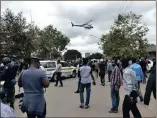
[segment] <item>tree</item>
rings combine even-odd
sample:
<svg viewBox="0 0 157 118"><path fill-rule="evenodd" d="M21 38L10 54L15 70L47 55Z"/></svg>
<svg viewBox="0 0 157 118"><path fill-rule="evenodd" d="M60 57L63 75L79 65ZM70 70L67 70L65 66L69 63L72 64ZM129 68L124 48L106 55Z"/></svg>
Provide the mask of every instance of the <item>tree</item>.
<svg viewBox="0 0 157 118"><path fill-rule="evenodd" d="M29 24L26 22L26 18L23 17L22 12L19 12L16 16L10 9L6 9L4 13L2 14L0 22L1 22L1 28L0 37L0 46L1 52L0 50L1 55L14 56L22 58L29 58L31 55L31 53L34 49L35 43L33 43L36 38L36 36L35 38L36 32L34 32L35 29L33 24Z"/></svg>
<svg viewBox="0 0 157 118"><path fill-rule="evenodd" d="M56 58L60 56L60 52L63 51L70 41L70 39L61 32L59 31L51 25L50 25L46 27L42 30L41 29L40 36L40 41L39 48L38 50L40 54L44 57L56 57Z"/></svg>
<svg viewBox="0 0 157 118"><path fill-rule="evenodd" d="M142 15L136 15L135 13L131 12L124 14L119 14L113 25L114 26L111 26L109 33L102 35L101 39L103 52L108 56L113 57L136 57L145 56L148 43L147 39L145 37L147 33L150 30L144 25L143 25L141 21Z"/></svg>
<svg viewBox="0 0 157 118"><path fill-rule="evenodd" d="M92 54L87 58L92 59L102 59L103 58L103 54L96 52L98 53L94 53Z"/></svg>
<svg viewBox="0 0 157 118"><path fill-rule="evenodd" d="M78 58L82 58L82 54L77 50L67 50L67 52L65 52L64 57L65 60L74 60Z"/></svg>

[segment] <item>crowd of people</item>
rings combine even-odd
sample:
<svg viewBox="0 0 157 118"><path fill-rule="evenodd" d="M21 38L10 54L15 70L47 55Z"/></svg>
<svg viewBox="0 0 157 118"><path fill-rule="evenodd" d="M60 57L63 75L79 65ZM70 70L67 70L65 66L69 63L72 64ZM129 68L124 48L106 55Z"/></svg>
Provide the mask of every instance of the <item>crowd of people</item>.
<svg viewBox="0 0 157 118"><path fill-rule="evenodd" d="M108 82L110 82L111 96L111 100L112 106L108 113L117 113L118 111L120 98L119 91L121 86L123 86L125 93L123 104L123 118L129 118L130 116L129 112L132 111L134 117L138 118L142 117L138 108L136 105L138 96L141 102L145 101L144 102L145 105L149 105L150 97L152 91L155 99L156 99L156 64L155 59L151 70L150 75L146 81L147 76L145 66L147 64L143 58L139 61L136 59L132 59L110 60L106 61L100 60L100 62L95 61L94 63L90 62L87 58L83 58L79 63L77 67L77 71L79 82L78 80L78 85L76 93L80 93L80 108L88 109L90 104L91 84L96 85L95 79L100 78L101 85L105 87L105 74L108 73ZM41 118L46 118L46 101L44 96L44 92L45 92L43 88L48 88L50 84L45 72L40 68L40 63L38 58L31 58L29 63L29 67L21 72L18 79L18 86L23 87L24 93L22 103L20 108L22 112L26 112L28 117L28 118L32 118L36 117ZM2 59L0 81L4 81L3 90L2 88L1 95L1 107L9 103L11 108L14 109L15 93L16 75L19 69L16 64L12 64L10 58L6 57ZM62 67L58 59L57 76L57 80L55 86L57 86L59 80L62 88L63 85L60 75L61 75L61 69ZM143 97L140 88L141 83L145 84L147 82L145 94ZM84 90L86 87L86 101L84 101ZM6 108L3 107L1 112L5 115ZM12 112L13 116L15 114ZM10 112L12 111L14 110L10 110ZM95 73L95 77L94 74L92 74Z"/></svg>
<svg viewBox="0 0 157 118"><path fill-rule="evenodd" d="M154 60L150 75L147 81L148 81L147 84L144 99L141 90L140 85L141 83L145 84L147 76L146 71L147 62L142 57L141 61L140 61L135 58L131 59L113 60L104 61L100 59L100 63L96 61L94 61L94 63L89 62L85 59L81 60L77 67L78 78L79 78L77 90L75 93L80 93L80 104L81 102L80 108L89 108L90 93L91 82L92 84L91 80L93 79L93 85L96 85L95 80L95 79L96 78L100 77L101 85L105 87L105 74L107 71L108 75L108 82L110 82L111 94L111 98L112 106L110 110L109 109L109 113L117 113L118 111L119 103L120 99L119 90L122 85L123 85L125 93L125 95L123 103L123 117L125 118L129 118L130 116L129 112L132 111L134 117L138 118L142 117L138 108L136 105L137 101L138 96L139 97L141 102L145 101L144 102L145 105L149 105L149 103L152 90L153 92L154 97L156 100L156 62L154 58ZM84 88L86 88L86 93L87 91L85 106L84 105L84 95L83 97ZM93 73L94 71L95 73L95 78L94 78Z"/></svg>

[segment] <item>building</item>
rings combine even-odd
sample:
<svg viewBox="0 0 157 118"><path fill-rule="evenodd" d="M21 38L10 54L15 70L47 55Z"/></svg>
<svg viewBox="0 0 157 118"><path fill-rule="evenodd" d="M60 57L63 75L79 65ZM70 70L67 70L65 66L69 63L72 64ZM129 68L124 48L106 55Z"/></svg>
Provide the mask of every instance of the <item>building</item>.
<svg viewBox="0 0 157 118"><path fill-rule="evenodd" d="M151 45L147 50L148 58L151 59L155 57L156 57L156 45Z"/></svg>
<svg viewBox="0 0 157 118"><path fill-rule="evenodd" d="M85 53L85 58L89 57L90 55L90 53Z"/></svg>

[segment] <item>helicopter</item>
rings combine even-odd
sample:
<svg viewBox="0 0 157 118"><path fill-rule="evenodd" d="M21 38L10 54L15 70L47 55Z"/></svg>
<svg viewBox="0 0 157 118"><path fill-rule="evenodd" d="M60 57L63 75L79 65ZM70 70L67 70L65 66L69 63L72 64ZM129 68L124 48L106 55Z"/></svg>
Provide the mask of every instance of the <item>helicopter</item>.
<svg viewBox="0 0 157 118"><path fill-rule="evenodd" d="M73 28L75 26L80 27L84 27L84 28L89 30L93 28L94 27L90 24L89 24L92 20L89 21L81 25L75 25L71 22Z"/></svg>

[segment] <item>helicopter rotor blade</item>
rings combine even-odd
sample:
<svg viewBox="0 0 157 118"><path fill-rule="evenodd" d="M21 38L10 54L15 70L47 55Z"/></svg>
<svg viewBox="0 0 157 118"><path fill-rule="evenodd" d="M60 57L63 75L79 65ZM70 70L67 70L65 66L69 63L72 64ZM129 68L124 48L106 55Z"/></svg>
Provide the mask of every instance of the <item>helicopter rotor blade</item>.
<svg viewBox="0 0 157 118"><path fill-rule="evenodd" d="M83 24L87 24L93 21L91 20L89 21Z"/></svg>

